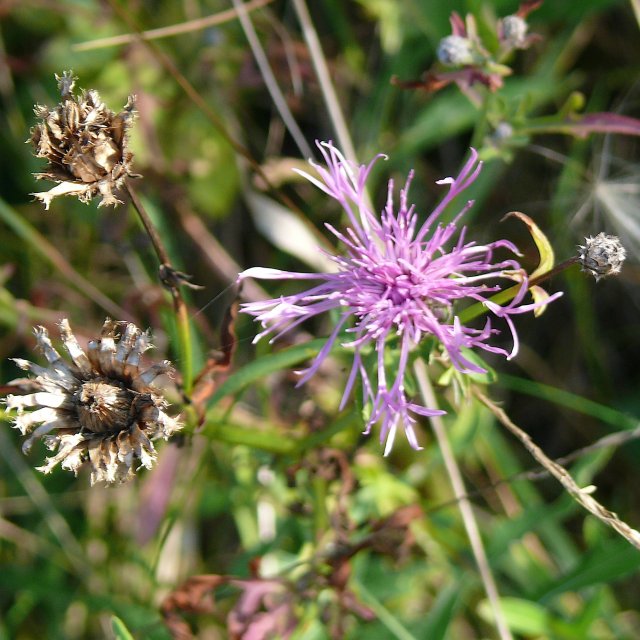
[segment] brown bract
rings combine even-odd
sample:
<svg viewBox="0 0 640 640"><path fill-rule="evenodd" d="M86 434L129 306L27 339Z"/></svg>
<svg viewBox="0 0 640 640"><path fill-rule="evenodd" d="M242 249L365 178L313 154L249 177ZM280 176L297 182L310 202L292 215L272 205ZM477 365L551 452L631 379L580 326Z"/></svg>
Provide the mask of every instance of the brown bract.
<svg viewBox="0 0 640 640"><path fill-rule="evenodd" d="M34 145L36 157L46 158L48 165L45 171L34 174L36 178L55 181L59 184L48 191L31 194L43 202L47 210L52 199L60 195L73 195L83 202L88 202L97 195L101 196L100 206L109 205L114 206L121 202L114 194L123 184L127 176L134 176L131 171L133 154L128 150L128 133L135 115L135 96L129 96L127 103L121 112L116 114L102 102L97 91L86 90L76 97L73 92L76 79L71 72L64 72L61 77L56 75L62 100L52 109L38 104L34 109L34 114L42 121L32 128L30 142Z"/></svg>
<svg viewBox="0 0 640 640"><path fill-rule="evenodd" d="M58 464L76 474L85 463L91 468L91 482L119 483L129 480L139 467L151 468L157 456L152 440L168 437L182 426L179 420L168 415L165 411L167 404L158 388L152 385L156 377L171 370L170 362L163 361L143 370L140 366L141 355L149 346L149 336L132 324L106 320L100 338L90 341L86 353L79 345L66 319L60 321L60 331L64 347L72 362L66 362L52 345L46 329L39 327L35 329L37 344L47 360L48 368L20 359L14 360L19 367L34 374L35 392L22 395L8 395L6 401L7 407L18 411L14 426L28 437L22 448L27 452L35 440L41 437L49 449L55 452L39 470L47 474Z"/></svg>

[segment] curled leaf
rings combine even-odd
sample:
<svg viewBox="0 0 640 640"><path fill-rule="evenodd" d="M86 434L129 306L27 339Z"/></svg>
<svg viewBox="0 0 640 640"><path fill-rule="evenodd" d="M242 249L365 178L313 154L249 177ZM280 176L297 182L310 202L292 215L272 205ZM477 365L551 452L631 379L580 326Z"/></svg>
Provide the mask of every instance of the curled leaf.
<svg viewBox="0 0 640 640"><path fill-rule="evenodd" d="M510 217L515 217L522 221L527 227L536 245L540 256L540 260L537 267L529 276L530 280L535 278L549 271L553 268L555 261L554 251L547 237L529 216L519 211L513 211L506 214L503 219ZM533 298L536 303L543 302L551 296L541 287L536 285L530 288L530 292ZM539 317L546 309L546 305L543 304L534 310L534 316Z"/></svg>
<svg viewBox="0 0 640 640"><path fill-rule="evenodd" d="M529 290L533 299L537 303L542 303L550 297L546 290L538 285L533 285ZM534 316L538 317L543 314L546 309L546 304L540 304L542 305L534 309Z"/></svg>
<svg viewBox="0 0 640 640"><path fill-rule="evenodd" d="M538 267L529 275L530 279L535 278L552 269L555 262L555 258L552 246L545 234L540 229L530 217L523 213L518 211L513 211L506 214L502 220L512 217L516 217L526 225L538 249L540 257L540 261Z"/></svg>

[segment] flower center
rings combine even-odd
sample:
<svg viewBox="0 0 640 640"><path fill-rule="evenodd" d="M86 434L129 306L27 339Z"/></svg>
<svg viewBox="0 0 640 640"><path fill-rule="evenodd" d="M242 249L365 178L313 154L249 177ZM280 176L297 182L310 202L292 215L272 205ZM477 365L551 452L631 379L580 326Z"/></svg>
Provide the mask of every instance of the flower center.
<svg viewBox="0 0 640 640"><path fill-rule="evenodd" d="M409 274L401 274L395 278L395 280L390 287L389 296L394 305L398 305L402 304L408 300L412 300L414 297L413 289L415 284L411 280Z"/></svg>
<svg viewBox="0 0 640 640"><path fill-rule="evenodd" d="M385 262L367 269L367 279L373 284L373 289L378 291L381 298L398 310L414 308L414 305L427 306L434 315L438 322L444 322L451 318L451 305L431 296L433 285L430 281L427 273L418 273L400 265L396 262Z"/></svg>
<svg viewBox="0 0 640 640"><path fill-rule="evenodd" d="M134 397L132 392L112 382L104 381L92 381L83 383L74 396L76 401L78 419L83 429L96 433L101 433L109 431L119 431L128 427L130 420L130 411Z"/></svg>

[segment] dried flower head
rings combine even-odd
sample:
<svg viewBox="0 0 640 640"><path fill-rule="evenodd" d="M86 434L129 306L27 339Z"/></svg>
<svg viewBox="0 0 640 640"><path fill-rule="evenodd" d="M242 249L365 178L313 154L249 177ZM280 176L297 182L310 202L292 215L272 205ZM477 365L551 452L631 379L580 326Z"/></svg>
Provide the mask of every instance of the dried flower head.
<svg viewBox="0 0 640 640"><path fill-rule="evenodd" d="M607 276L619 274L626 256L626 251L617 236L607 234L601 231L597 236L585 238L585 245L579 245L579 259L583 271L590 273L595 277L596 282Z"/></svg>
<svg viewBox="0 0 640 640"><path fill-rule="evenodd" d="M101 481L109 483L123 482L134 476L136 463L150 469L157 456L151 440L168 437L181 427L180 421L164 413L167 405L160 392L152 383L156 377L171 370L170 362L162 361L144 370L140 368L141 354L150 347L148 334L140 331L134 324L106 319L100 338L89 342L87 353L80 347L66 319L60 321L60 331L64 347L73 362L67 363L54 348L44 327L35 328L37 345L49 363L46 368L22 359L14 360L19 367L36 375L32 382L37 390L33 393L19 396L9 395L6 400L8 408L18 410L14 426L29 437L23 445L23 451L28 451L36 438L42 438L50 450L57 450L39 470L47 474L58 464L76 474L86 461L91 469L91 484ZM33 411L24 412L25 408L37 408Z"/></svg>
<svg viewBox="0 0 640 640"><path fill-rule="evenodd" d="M353 349L353 364L341 402L344 407L359 374L362 381L364 400L372 408L365 433L377 422L381 422L381 441L386 442L385 455L391 450L398 427L402 427L411 445L420 449L413 427L415 420L412 414L431 416L444 413L409 401L406 390L406 375L416 348L425 337L432 337L436 347L462 373L486 372L470 355L470 350L477 349L512 357L518 352L518 342L512 316L539 308L562 294L558 293L541 302L522 304L529 285L526 276L516 259L496 260L493 253L501 249L518 255L517 247L504 239L482 245L466 239L466 228L458 229L457 222L473 202L467 204L453 222L444 225L439 220L447 205L476 179L481 167L475 151L458 176L440 180L437 184L448 185L448 192L432 213L421 224L413 205L408 204L408 190L412 174L401 191L398 212L394 211L393 182L389 182L387 204L379 217L368 208L365 185L375 160L368 165L354 166L331 144L321 143L319 147L326 161L326 168L315 165L319 178L303 173L305 177L342 206L350 223L343 232L326 225L343 246L345 252L328 256L338 265L335 273L293 273L275 269L255 267L240 273L239 280L250 277L273 280L317 280L317 284L300 293L243 305L240 310L255 317L265 328L255 339L274 333L272 341L314 315L333 310L339 312L339 319L327 342L301 380L300 385L316 372L344 329L353 337L342 344ZM493 317L502 321L510 329L514 344L510 352L491 343L498 332L489 319L481 328L463 325L456 311L458 304L481 302ZM507 305L501 306L488 298L515 279L520 283L517 294ZM372 351L375 361L369 369L366 353Z"/></svg>
<svg viewBox="0 0 640 640"><path fill-rule="evenodd" d="M44 158L49 162L46 171L34 174L36 178L55 181L59 184L48 191L31 194L43 202L47 210L52 199L60 195L72 195L86 203L99 194L102 198L98 206L121 204L114 194L122 185L127 176L133 176L131 171L133 154L128 150L128 134L135 115L135 96L129 96L127 103L121 112L116 114L102 102L96 90L83 91L78 97L73 94L76 79L70 71L56 77L61 95L61 102L53 109L38 104L34 109L34 114L42 121L32 128L30 142L34 145L36 157Z"/></svg>

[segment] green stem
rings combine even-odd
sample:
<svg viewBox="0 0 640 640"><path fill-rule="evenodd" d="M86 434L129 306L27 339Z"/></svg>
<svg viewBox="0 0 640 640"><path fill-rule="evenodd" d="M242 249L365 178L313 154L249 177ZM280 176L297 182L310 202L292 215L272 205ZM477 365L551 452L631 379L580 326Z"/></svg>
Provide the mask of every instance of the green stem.
<svg viewBox="0 0 640 640"><path fill-rule="evenodd" d="M243 445L275 454L291 454L296 452L299 447L299 443L293 438L289 436L284 436L279 432L275 430L266 430L247 429L241 426L235 425L228 423L221 424L221 423L210 422L205 425L207 433L212 439L232 445Z"/></svg>
<svg viewBox="0 0 640 640"><path fill-rule="evenodd" d="M314 500L315 505L313 514L314 528L317 541L330 529L329 518L327 511L327 480L320 475L315 475L312 480L312 484Z"/></svg>
<svg viewBox="0 0 640 640"><path fill-rule="evenodd" d="M350 426L354 418L352 414L340 415L333 418L326 429L308 434L304 437L296 437L287 434L283 435L282 430L270 429L264 429L259 427L249 428L243 425L229 423L223 411L210 411L206 417L205 423L200 433L205 433L210 438L233 445L244 445L276 454L303 456L308 452L324 445L337 433L341 432ZM187 406L185 410L186 421L191 431L196 430L199 420L193 407Z"/></svg>
<svg viewBox="0 0 640 640"><path fill-rule="evenodd" d="M189 321L187 307L178 285L181 276L172 265L167 251L151 219L139 198L129 182L125 182L126 188L134 208L151 241L160 263L160 278L163 284L171 293L176 320L176 327L178 338L182 378L182 392L188 399L193 386L193 355Z"/></svg>
<svg viewBox="0 0 640 640"><path fill-rule="evenodd" d="M174 295L174 306L176 313L176 326L181 357L182 389L184 394L188 399L193 387L193 353L190 329L190 325L186 306L180 298L181 304L176 304L176 300Z"/></svg>
<svg viewBox="0 0 640 640"><path fill-rule="evenodd" d="M579 260L577 255L560 263L551 269L529 280L528 285L529 289L547 280L568 268ZM487 312L488 308L482 303L478 302L463 310L459 315L460 323L465 323ZM515 285L507 289L501 291L489 298L490 302L501 305L508 302L514 298L520 290L520 285Z"/></svg>

